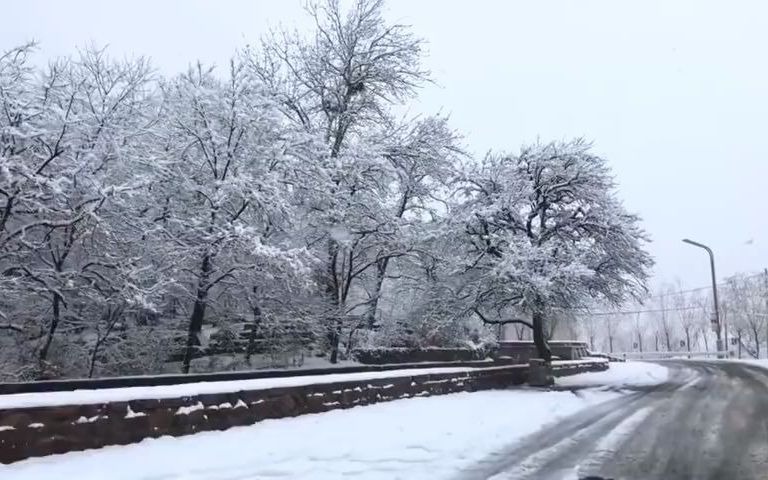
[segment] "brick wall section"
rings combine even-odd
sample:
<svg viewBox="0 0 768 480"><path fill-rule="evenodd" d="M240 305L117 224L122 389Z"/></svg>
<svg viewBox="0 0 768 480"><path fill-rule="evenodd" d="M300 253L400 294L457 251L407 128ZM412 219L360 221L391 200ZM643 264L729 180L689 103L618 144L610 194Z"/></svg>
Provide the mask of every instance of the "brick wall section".
<svg viewBox="0 0 768 480"><path fill-rule="evenodd" d="M476 369L463 373L434 374L350 382L344 382L194 396L169 399L138 400L100 404L8 409L0 412L0 462L9 463L27 458L137 442L143 439L168 435L177 436L252 424L261 420L296 416L405 398L500 388L523 383L527 380L527 365L510 365ZM590 370L607 369L607 363L582 363L568 368L564 367L555 370L555 376Z"/></svg>

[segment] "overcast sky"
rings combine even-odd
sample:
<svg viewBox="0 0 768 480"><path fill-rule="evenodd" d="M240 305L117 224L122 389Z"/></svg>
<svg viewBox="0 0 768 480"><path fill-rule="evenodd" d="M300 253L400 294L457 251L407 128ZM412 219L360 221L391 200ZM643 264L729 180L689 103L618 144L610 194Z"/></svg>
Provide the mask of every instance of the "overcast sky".
<svg viewBox="0 0 768 480"><path fill-rule="evenodd" d="M429 42L426 64L439 85L427 87L409 109L410 113L450 113L453 125L465 134L467 149L478 155L490 149L516 151L522 143L582 136L594 142L595 150L611 162L627 207L640 214L654 241L650 248L657 261L654 283L681 281L686 289L707 285L709 272L705 253L680 242L684 236L709 244L716 252L719 277L739 272L756 272L768 266L768 120L768 6L764 2L646 1L499 1L389 0L387 16L392 20L412 25L414 32ZM177 73L196 60L223 65L237 48L256 40L272 26L307 28L300 1L198 0L85 1L28 0L3 2L0 51L34 38L41 42L40 61L70 53L89 42L109 46L113 55L148 55L162 73Z"/></svg>

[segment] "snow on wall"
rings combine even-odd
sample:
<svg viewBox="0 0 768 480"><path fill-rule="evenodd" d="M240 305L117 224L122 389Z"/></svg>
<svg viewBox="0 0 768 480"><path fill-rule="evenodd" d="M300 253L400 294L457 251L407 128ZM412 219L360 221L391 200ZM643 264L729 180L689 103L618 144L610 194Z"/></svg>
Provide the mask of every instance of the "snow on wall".
<svg viewBox="0 0 768 480"><path fill-rule="evenodd" d="M252 385L254 381L220 382L197 389L206 393L187 396L183 395L160 399L142 399L109 403L23 408L0 411L0 423L16 429L0 432L0 462L8 463L30 457L101 447L108 445L133 443L143 439L168 435L177 436L213 430L223 430L272 418L280 418L407 398L504 387L525 381L526 368L519 366L505 366L478 369L466 368L427 369L391 372L367 372L361 380L361 374L344 374L324 375L317 383L305 385L297 377L259 380L258 385L267 382L268 386L296 382L300 384L280 388L243 390L243 384ZM41 419L34 434L30 426L13 423L30 418ZM237 385L237 391L220 391L220 383ZM109 392L117 398L132 398L124 392ZM169 394L176 389L167 387L156 387ZM59 397L59 392L47 394L33 394L37 397L48 395ZM82 419L95 418L95 422L83 423ZM180 391L187 392L189 385L182 385ZM81 395L85 392L60 392ZM341 382L329 383L340 378Z"/></svg>
<svg viewBox="0 0 768 480"><path fill-rule="evenodd" d="M81 390L61 392L27 393L0 395L0 410L12 408L22 408L65 405L77 405L127 401L143 399L159 399L251 390L344 382L352 382L385 378L396 378L432 374L468 373L477 369L470 367L440 367L442 368L409 369L373 372L349 373L290 377L214 382L206 382L161 386L116 388L93 390ZM508 368L506 367L488 367L492 368Z"/></svg>

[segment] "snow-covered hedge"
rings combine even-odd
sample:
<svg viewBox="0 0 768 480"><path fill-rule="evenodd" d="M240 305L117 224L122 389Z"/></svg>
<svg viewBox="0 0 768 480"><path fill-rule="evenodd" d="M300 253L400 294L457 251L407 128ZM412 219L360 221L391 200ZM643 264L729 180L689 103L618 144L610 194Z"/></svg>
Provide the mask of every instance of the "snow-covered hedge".
<svg viewBox="0 0 768 480"><path fill-rule="evenodd" d="M357 349L352 352L352 355L355 360L363 364L376 364L407 363L437 361L462 361L483 360L489 357L490 353L489 348L439 348L435 347L415 348L385 347L380 347L376 348Z"/></svg>

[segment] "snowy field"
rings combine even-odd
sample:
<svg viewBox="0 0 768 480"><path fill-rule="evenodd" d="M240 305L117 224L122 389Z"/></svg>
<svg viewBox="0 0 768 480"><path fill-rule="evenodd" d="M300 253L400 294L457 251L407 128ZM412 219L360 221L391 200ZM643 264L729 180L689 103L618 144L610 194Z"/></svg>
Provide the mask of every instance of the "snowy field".
<svg viewBox="0 0 768 480"><path fill-rule="evenodd" d="M221 432L207 432L180 438L149 439L137 444L26 460L7 466L0 466L0 477L4 480L58 480L62 478L140 480L227 480L364 478L369 479L429 479L450 478L461 470L549 423L595 404L619 397L621 393L596 389L584 390L577 395L570 392L527 389L510 389L402 400L287 419L264 421L249 427L240 427ZM666 376L663 367L637 362L613 364L608 372L579 374L579 383L629 385L635 382L662 382Z"/></svg>

